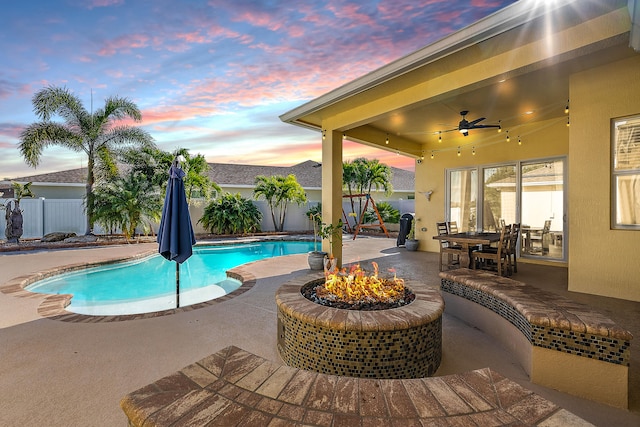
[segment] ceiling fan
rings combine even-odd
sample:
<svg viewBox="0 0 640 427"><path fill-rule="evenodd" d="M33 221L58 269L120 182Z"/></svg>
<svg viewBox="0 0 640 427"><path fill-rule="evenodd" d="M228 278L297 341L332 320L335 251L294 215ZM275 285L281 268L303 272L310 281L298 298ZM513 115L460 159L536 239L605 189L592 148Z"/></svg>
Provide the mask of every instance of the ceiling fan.
<svg viewBox="0 0 640 427"><path fill-rule="evenodd" d="M501 129L501 125L489 125L477 124L486 119L487 118L483 117L470 121L466 120L466 116L469 112L466 110L459 112L462 117L457 128L452 130L457 130L465 136L468 136L469 130L475 129L492 128L497 128Z"/></svg>

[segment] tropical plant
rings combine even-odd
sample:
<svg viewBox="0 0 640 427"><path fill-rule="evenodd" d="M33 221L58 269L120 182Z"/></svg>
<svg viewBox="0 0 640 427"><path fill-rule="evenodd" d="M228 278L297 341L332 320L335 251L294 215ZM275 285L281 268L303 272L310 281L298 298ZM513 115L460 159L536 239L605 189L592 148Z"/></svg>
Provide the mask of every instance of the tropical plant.
<svg viewBox="0 0 640 427"><path fill-rule="evenodd" d="M260 223L262 219L262 214L252 201L241 196L240 194L222 193L219 197L213 200L205 207L203 215L198 222L202 224L204 228L215 234L246 234L260 231Z"/></svg>
<svg viewBox="0 0 640 427"><path fill-rule="evenodd" d="M333 240L337 234L342 232L343 224L341 219L335 224L330 224L322 223L317 232L318 236L323 240L327 239L329 243L329 258L333 258Z"/></svg>
<svg viewBox="0 0 640 427"><path fill-rule="evenodd" d="M407 236L405 237L409 240L416 240L415 237L415 219L412 219L411 224L410 230Z"/></svg>
<svg viewBox="0 0 640 427"><path fill-rule="evenodd" d="M137 122L141 122L141 114L137 106L127 98L113 97L106 98L104 107L90 113L85 109L80 99L66 88L50 86L37 92L32 99L34 110L40 121L29 125L20 135L19 149L26 163L33 167L39 165L44 148L54 145L62 146L77 152L84 152L87 156L86 205L87 221L87 234L91 233L94 220L94 200L93 189L95 182L95 176L98 166L113 172L115 167L114 155L117 148L128 146L144 147L153 146L152 137L145 131L139 128L117 122L127 118ZM52 116L58 116L63 119L63 123L51 121Z"/></svg>
<svg viewBox="0 0 640 427"><path fill-rule="evenodd" d="M110 181L100 183L96 186L94 194L95 209L94 213L96 222L112 233L115 228L120 228L128 240L135 234L136 227L142 227L145 232L151 231L152 222L160 220L162 208L162 198L158 187L153 185L142 173L133 173Z"/></svg>
<svg viewBox="0 0 640 427"><path fill-rule="evenodd" d="M376 206L381 217L384 223L399 223L400 219L400 212L396 209L388 202L379 202ZM371 208L366 211L362 222L366 224L371 223L378 221L378 218L374 210Z"/></svg>
<svg viewBox="0 0 640 427"><path fill-rule="evenodd" d="M354 194L370 194L372 189L379 190L384 190L385 194L389 195L393 192L392 181L392 172L390 167L380 162L377 159L369 160L365 158L358 158L350 162L343 163L343 186L350 196L354 196ZM350 197L351 203L352 213L356 213L353 197ZM362 196L359 200L359 207L358 212L362 212Z"/></svg>
<svg viewBox="0 0 640 427"><path fill-rule="evenodd" d="M317 245L319 236L318 231L322 225L322 207L320 202L318 204L309 209L305 214L311 220L313 225L314 239L314 251L317 252L318 250Z"/></svg>
<svg viewBox="0 0 640 427"><path fill-rule="evenodd" d="M261 175L255 178L255 187L253 192L256 200L263 198L267 201L270 211L275 230L279 232L283 231L286 215L286 211L289 203L293 202L300 205L307 201L306 195L303 188L297 181L295 175L291 174L285 177L280 175L267 176Z"/></svg>

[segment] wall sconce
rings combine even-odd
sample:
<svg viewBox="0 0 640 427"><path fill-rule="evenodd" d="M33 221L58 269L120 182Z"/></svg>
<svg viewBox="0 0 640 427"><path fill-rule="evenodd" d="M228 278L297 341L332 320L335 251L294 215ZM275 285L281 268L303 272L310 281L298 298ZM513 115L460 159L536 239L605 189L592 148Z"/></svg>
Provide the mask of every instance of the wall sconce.
<svg viewBox="0 0 640 427"><path fill-rule="evenodd" d="M427 201L430 201L431 197L433 193L433 190L428 190L430 191L422 192L422 194L424 194L427 199Z"/></svg>

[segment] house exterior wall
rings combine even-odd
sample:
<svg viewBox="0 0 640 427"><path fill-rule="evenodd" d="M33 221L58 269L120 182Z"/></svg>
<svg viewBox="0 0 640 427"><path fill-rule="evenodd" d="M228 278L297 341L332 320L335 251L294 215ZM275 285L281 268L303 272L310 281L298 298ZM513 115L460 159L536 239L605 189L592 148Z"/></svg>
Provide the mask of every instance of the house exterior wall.
<svg viewBox="0 0 640 427"><path fill-rule="evenodd" d="M436 232L435 223L445 220L445 177L447 169L481 166L567 155L569 144L569 129L564 121L555 120L532 122L513 133L510 142L506 142L505 132L500 133L490 130L472 132L468 137L454 137L449 141L444 140L439 151L434 153L434 160L428 154L423 162L416 165L416 236L421 241L420 246L423 250L439 252L439 242L432 239ZM429 190L434 190L430 201L418 194ZM429 153L439 147L425 146L425 152ZM518 145L517 133L522 134L522 145ZM461 146L461 156L457 156L457 146ZM476 146L476 155L471 154L472 146Z"/></svg>
<svg viewBox="0 0 640 427"><path fill-rule="evenodd" d="M640 55L629 59L598 67L572 76L570 81L571 117L569 168L569 221L570 231L569 290L640 301L640 264L637 257L640 252L640 232L631 230L612 230L610 226L611 119L629 115L640 114Z"/></svg>

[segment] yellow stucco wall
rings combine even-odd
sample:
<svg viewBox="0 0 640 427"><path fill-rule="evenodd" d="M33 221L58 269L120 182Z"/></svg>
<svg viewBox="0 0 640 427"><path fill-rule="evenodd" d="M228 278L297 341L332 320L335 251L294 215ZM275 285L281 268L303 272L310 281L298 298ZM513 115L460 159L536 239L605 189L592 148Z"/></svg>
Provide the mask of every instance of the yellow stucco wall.
<svg viewBox="0 0 640 427"><path fill-rule="evenodd" d="M511 142L506 142L506 128L501 134L492 130L474 131L467 137L455 137L446 135L441 144L434 144L425 147L425 160L416 166L416 205L417 237L421 240L420 250L439 252L438 242L431 239L436 233L435 223L445 219L445 170L453 168L475 167L479 165L493 165L522 160L528 160L567 155L569 144L569 129L564 118L534 122L510 131ZM431 200L427 201L426 197L419 193L433 190ZM457 155L457 146L461 146L461 156ZM522 144L518 145L518 135L521 135ZM476 150L476 155L470 154L473 146ZM434 159L429 158L434 150Z"/></svg>
<svg viewBox="0 0 640 427"><path fill-rule="evenodd" d="M569 290L640 301L640 231L624 230L611 230L610 223L611 118L640 114L640 55L632 58L573 75L570 80L571 120L569 167L570 198L569 203L569 243L570 247L569 278Z"/></svg>

